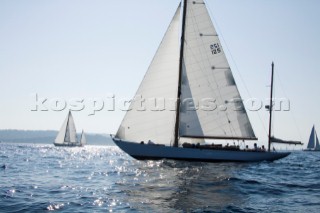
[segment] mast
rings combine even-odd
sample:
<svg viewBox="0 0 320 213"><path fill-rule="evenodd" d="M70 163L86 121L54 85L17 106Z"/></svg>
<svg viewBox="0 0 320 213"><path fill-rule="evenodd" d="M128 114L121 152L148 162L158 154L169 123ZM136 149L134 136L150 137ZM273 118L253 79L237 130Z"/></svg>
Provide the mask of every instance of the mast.
<svg viewBox="0 0 320 213"><path fill-rule="evenodd" d="M177 99L176 114L175 127L174 142L173 146L176 147L178 147L179 139L179 127L180 109L180 105L181 87L181 80L183 65L183 55L184 51L185 33L186 18L187 6L187 0L184 0L183 10L182 29L181 41L180 52L179 68L178 87Z"/></svg>
<svg viewBox="0 0 320 213"><path fill-rule="evenodd" d="M273 84L274 68L274 64L272 61L272 67L271 82L271 86L270 101L269 111L270 115L269 120L269 128L268 143L268 150L270 153L271 139L271 129L272 117L273 101Z"/></svg>

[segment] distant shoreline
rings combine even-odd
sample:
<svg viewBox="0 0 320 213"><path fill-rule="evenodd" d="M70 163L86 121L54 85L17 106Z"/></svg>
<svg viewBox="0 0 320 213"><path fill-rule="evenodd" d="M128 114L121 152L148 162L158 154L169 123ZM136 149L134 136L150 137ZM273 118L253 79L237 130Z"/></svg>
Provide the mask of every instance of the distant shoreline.
<svg viewBox="0 0 320 213"><path fill-rule="evenodd" d="M58 131L50 130L0 130L0 142L5 143L18 143L39 144L52 144L54 141L58 133ZM87 143L89 145L115 145L109 135L107 134L86 133ZM77 133L78 137L79 139L80 137L80 133Z"/></svg>
<svg viewBox="0 0 320 213"><path fill-rule="evenodd" d="M50 145L54 146L53 143L47 142L31 143L33 142L12 142L0 141L0 144L17 144L21 145L19 144L24 145ZM114 144L104 143L106 144L86 144L86 146L117 146Z"/></svg>

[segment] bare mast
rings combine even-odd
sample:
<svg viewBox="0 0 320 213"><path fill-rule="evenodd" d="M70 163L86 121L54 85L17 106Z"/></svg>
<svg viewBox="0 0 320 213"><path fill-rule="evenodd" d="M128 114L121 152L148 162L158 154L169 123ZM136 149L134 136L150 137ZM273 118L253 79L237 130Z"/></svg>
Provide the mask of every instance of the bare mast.
<svg viewBox="0 0 320 213"><path fill-rule="evenodd" d="M268 143L268 150L270 153L271 141L271 132L272 118L273 102L273 84L274 68L274 64L272 61L272 66L271 83L271 90L270 97L269 114L270 114L269 119L269 126Z"/></svg>

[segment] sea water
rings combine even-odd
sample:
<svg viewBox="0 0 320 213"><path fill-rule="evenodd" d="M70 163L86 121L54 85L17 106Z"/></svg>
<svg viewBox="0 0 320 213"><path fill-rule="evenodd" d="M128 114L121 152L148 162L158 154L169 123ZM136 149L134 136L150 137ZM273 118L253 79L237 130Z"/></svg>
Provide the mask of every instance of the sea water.
<svg viewBox="0 0 320 213"><path fill-rule="evenodd" d="M195 163L169 160L153 161L138 161L130 157L115 146L87 146L82 148L76 147L71 148L55 147L51 144L44 145L0 143L0 212L44 212L48 211L65 212L225 212L310 212L320 212L320 152L294 152L286 158L273 162L247 163Z"/></svg>

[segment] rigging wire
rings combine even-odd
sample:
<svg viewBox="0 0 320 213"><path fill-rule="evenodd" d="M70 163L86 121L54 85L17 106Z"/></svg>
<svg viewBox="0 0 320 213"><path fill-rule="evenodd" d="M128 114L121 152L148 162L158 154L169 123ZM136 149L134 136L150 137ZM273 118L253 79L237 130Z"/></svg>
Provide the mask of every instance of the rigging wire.
<svg viewBox="0 0 320 213"><path fill-rule="evenodd" d="M293 110L289 110L291 115L294 122L294 124L298 132L300 139L301 142L302 140L301 132L297 124L297 122L292 111ZM284 89L280 76L277 71L276 74L280 85L280 87L286 99L289 100L289 99Z"/></svg>

